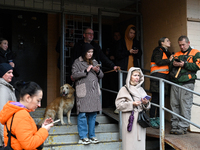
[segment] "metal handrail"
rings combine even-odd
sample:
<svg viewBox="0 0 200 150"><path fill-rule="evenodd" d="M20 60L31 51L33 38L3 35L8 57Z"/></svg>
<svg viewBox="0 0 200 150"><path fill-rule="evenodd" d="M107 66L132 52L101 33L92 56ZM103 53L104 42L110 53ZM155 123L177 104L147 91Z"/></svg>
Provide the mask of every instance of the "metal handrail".
<svg viewBox="0 0 200 150"><path fill-rule="evenodd" d="M155 106L161 108L159 109L160 113L160 150L164 150L165 149L164 147L165 129L164 125L165 126L164 122L165 118L165 111L178 117L191 124L196 127L200 129L200 126L181 116L168 109L164 107L165 101L164 84L167 83L171 85L173 85L185 90L191 92L196 95L200 96L200 93L198 93L194 91L181 86L170 81L166 80L162 78L152 76L148 75L144 75L144 77L149 78L151 78L159 81L159 85L160 89L159 94L160 105L158 105L154 103L151 102L151 104ZM119 72L118 70L119 80L119 91L123 85L123 73L127 73L127 71L120 70ZM120 139L122 139L122 113L120 110L119 117L119 129ZM118 92L112 90L106 89L101 87L101 89L110 92L115 93L117 94ZM200 104L194 103L193 104L193 105L200 106ZM200 80L200 79L196 79L199 80Z"/></svg>

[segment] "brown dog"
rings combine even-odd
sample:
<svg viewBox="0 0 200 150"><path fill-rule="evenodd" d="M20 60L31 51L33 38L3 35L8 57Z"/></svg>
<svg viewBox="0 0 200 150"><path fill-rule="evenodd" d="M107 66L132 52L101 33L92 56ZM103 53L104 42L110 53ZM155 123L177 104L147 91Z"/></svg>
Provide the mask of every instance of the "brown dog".
<svg viewBox="0 0 200 150"><path fill-rule="evenodd" d="M63 120L63 114L65 114L67 113L68 120L68 124L71 125L72 125L70 119L71 111L74 105L74 91L75 91L73 87L68 84L64 84L61 88L60 86L60 94L63 96L58 97L50 103L47 107L45 111L44 119L39 122L38 124L41 125L47 117L48 118L52 118L53 120L56 118L56 114L57 116L61 121L62 126L63 125L66 124Z"/></svg>

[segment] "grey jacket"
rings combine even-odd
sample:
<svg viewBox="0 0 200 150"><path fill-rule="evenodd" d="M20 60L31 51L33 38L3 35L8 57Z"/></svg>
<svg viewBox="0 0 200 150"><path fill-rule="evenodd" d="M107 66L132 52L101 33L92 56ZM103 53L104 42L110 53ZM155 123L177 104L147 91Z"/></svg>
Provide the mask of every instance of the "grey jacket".
<svg viewBox="0 0 200 150"><path fill-rule="evenodd" d="M102 110L100 99L100 94L101 94L99 85L98 80L99 79L103 78L104 73L100 70L101 71L97 74L92 68L88 73L88 75L85 71L88 67L89 66L86 61L84 61L82 57L79 57L79 58L75 60L72 66L72 76L75 80L76 97L77 107L77 114L79 114L79 112L94 112ZM93 60L93 66L97 65L99 63L95 60Z"/></svg>
<svg viewBox="0 0 200 150"><path fill-rule="evenodd" d="M12 85L7 82L2 78L0 78L0 111L2 110L4 105L9 101L16 101L16 99L14 89ZM4 137L3 134L4 127L1 123L0 126L0 146L4 145L3 144L3 140L4 142L3 137Z"/></svg>

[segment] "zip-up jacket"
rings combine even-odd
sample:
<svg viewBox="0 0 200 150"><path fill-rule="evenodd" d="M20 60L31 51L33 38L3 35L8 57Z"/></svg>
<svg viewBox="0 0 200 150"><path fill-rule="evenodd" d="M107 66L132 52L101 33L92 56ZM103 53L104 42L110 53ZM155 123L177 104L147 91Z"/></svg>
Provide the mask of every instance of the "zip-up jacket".
<svg viewBox="0 0 200 150"><path fill-rule="evenodd" d="M40 146L45 141L48 136L49 135L47 130L44 128L40 128L38 131L34 120L33 119L30 115L29 112L31 111L26 108L20 107L10 103L13 101L8 101L5 105L0 113L0 123L4 125L4 139L5 145L7 145L8 139L7 134L6 123L9 130L10 130L11 119L12 119L13 114L15 114L12 125L11 132L12 134L16 136L16 138L15 139L12 135L11 138L11 147L15 150L23 150L21 149L28 150L36 150L36 148Z"/></svg>
<svg viewBox="0 0 200 150"><path fill-rule="evenodd" d="M176 53L175 52L174 58L171 63L170 66L170 72L174 66L173 67L173 63L174 59L178 59L184 61L184 65L181 69L180 74L178 78L172 78L172 81L176 83L181 85L189 83L194 83L196 78L197 78L196 73L200 68L200 51L196 49L192 49L190 46L187 51L184 52L180 51ZM187 54L189 50L191 50L188 55Z"/></svg>

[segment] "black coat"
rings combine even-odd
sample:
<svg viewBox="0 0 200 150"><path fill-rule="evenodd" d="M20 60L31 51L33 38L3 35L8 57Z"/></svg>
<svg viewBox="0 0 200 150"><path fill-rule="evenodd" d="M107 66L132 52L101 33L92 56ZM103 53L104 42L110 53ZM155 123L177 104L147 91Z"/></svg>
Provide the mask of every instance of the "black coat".
<svg viewBox="0 0 200 150"><path fill-rule="evenodd" d="M133 50L135 46L138 50L139 50L137 54L130 54L130 53L127 49L125 39L121 39L117 44L116 55L115 54L116 58L116 65L121 67L121 69L127 71L128 63L129 55L133 55L134 59L134 67L141 67L141 58L142 52L140 44L138 40L134 39L133 40L133 44L132 48Z"/></svg>
<svg viewBox="0 0 200 150"><path fill-rule="evenodd" d="M114 68L115 64L110 60L105 55L98 44L96 42L92 41L90 44L94 47L94 54L93 58L98 61L99 64L101 61L104 66L109 68L112 69ZM72 65L74 61L74 60L78 58L78 57L82 55L82 46L85 42L82 40L80 41L74 45L74 46L72 50Z"/></svg>
<svg viewBox="0 0 200 150"><path fill-rule="evenodd" d="M9 63L9 60L13 60L14 59L14 55L10 49L7 49L6 51L1 48L0 49L0 63ZM16 77L20 76L19 75L16 70L17 69L13 68L13 75Z"/></svg>
<svg viewBox="0 0 200 150"><path fill-rule="evenodd" d="M157 64L155 65L162 66L169 65L170 63L169 57L171 56L171 53L168 51L163 47L156 47L153 52L151 59L151 62L155 62ZM153 92L159 93L159 80L151 79L150 80L150 91ZM170 75L161 73L155 72L150 75L153 76L161 78L168 80L169 80L169 76ZM169 93L169 85L167 84L165 84L165 94L168 95ZM163 55L163 51L165 53L168 59L162 59ZM162 50L159 49L161 48Z"/></svg>
<svg viewBox="0 0 200 150"><path fill-rule="evenodd" d="M9 63L8 59L9 60L13 60L13 55L11 51L12 50L7 49L6 51L1 48L0 49L0 63Z"/></svg>

